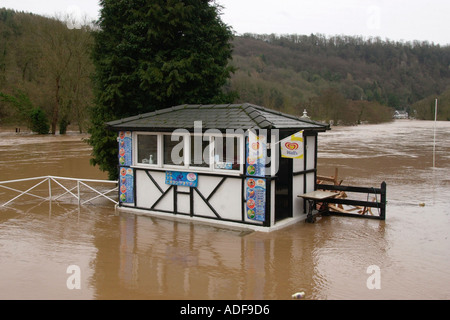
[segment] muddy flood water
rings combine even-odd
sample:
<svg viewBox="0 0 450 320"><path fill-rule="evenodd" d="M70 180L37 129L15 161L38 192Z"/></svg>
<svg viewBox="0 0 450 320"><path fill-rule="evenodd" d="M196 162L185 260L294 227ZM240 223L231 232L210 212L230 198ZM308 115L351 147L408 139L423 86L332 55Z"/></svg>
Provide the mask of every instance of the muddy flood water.
<svg viewBox="0 0 450 320"><path fill-rule="evenodd" d="M0 209L0 299L148 299L189 300L238 299L290 300L293 293L304 291L306 299L450 299L450 122L436 122L400 120L387 124L346 127L333 127L331 131L319 135L318 174L333 175L336 167L344 185L379 187L383 180L387 183L387 208L385 221L333 216L320 218L313 224L301 222L270 233L237 231L219 227L160 219L116 212L113 203L105 199L93 204L77 205L76 201L44 201L26 195ZM73 133L62 136L37 136L4 129L0 130L0 181L50 175L55 176L96 179L105 179L106 175L89 164L90 147L81 140L87 136ZM0 206L16 194L11 190L0 188ZM436 133L435 164L433 169L433 150L434 128Z"/></svg>

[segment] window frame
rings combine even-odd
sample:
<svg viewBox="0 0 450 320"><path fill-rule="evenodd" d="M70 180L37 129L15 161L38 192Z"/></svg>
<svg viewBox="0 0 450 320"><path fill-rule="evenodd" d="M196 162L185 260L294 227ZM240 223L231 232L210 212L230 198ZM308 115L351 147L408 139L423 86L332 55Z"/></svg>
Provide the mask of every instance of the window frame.
<svg viewBox="0 0 450 320"><path fill-rule="evenodd" d="M183 165L167 164L164 163L164 136L171 136L174 132L157 132L135 131L132 135L132 148L133 166L140 168L147 168L163 170L170 170L187 171L235 175L242 174L245 166L245 136L241 134L217 133L174 133L183 138ZM239 169L230 169L216 168L214 162L216 138L221 137L222 139L231 138L237 138L239 142L239 155L238 159ZM155 164L138 163L138 135L153 135L157 137L157 160ZM209 166L202 167L200 166L191 165L191 138L199 134L204 142L205 137L208 137L209 145ZM204 151L202 147L202 158ZM178 140L177 144L181 142Z"/></svg>
<svg viewBox="0 0 450 320"><path fill-rule="evenodd" d="M189 147L189 143L187 137L190 136L188 133L176 133L175 135L179 136L182 138L183 142L183 164L166 164L165 161L164 157L165 151L165 146L164 137L167 136L171 137L174 133L172 132L170 133L160 133L161 137L162 145L161 152L161 160L162 158L161 166L162 168L177 169L187 169L188 167L190 152L191 151L187 148ZM177 143L178 145L181 141L179 139ZM186 152L186 150L189 150L189 152Z"/></svg>
<svg viewBox="0 0 450 320"><path fill-rule="evenodd" d="M198 133L191 133L188 140L189 140L188 146L189 154L188 159L189 157L189 161L188 165L189 169L208 172L212 171L212 165L211 161L212 157L211 153L214 151L212 136ZM205 137L208 137L209 147L208 153L209 161L209 165L207 166L200 166L192 165L191 161L192 157L191 150L191 138L196 136L201 136L202 140L202 142L205 141ZM202 149L202 159L204 151L202 147Z"/></svg>
<svg viewBox="0 0 450 320"><path fill-rule="evenodd" d="M151 167L149 168L161 167L161 151L160 153L162 142L161 144L161 139L159 134L154 132L133 132L132 137L133 141L132 142L132 147L133 149L132 154L133 162L132 160L133 165L141 167ZM156 159L156 163L153 164L138 162L138 137L139 135L144 136L156 136L157 140L156 152L157 156Z"/></svg>
<svg viewBox="0 0 450 320"><path fill-rule="evenodd" d="M228 173L242 173L244 168L244 159L245 149L244 140L244 136L237 134L222 134L222 139L233 138L237 138L239 142L239 160L238 158L239 169L230 169L216 168L215 165L215 150L216 138L220 135L216 135L214 134L210 136L214 139L212 143L213 147L210 155L211 169L213 172Z"/></svg>

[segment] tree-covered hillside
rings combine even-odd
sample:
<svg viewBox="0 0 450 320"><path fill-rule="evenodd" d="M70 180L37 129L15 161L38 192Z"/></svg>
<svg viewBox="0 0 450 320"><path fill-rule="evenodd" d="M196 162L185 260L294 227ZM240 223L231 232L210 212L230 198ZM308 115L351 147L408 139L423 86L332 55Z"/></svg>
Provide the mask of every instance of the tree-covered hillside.
<svg viewBox="0 0 450 320"><path fill-rule="evenodd" d="M237 69L225 87L226 91L237 96L234 102L249 102L300 116L305 108L314 119L352 124L365 121L376 122L390 120L393 109L405 110L419 119L434 119L434 100L439 98L438 120L450 120L450 47L424 42L401 42L345 36L327 37L319 35L269 35L247 34L233 38L233 52L231 64ZM92 76L95 69L92 58L93 34L97 26L90 24L78 29L69 29L64 19L49 18L0 8L0 124L16 124L27 125L35 131L52 132L65 128L68 122L78 127L80 131L86 131L90 122L88 109L92 106L94 98Z"/></svg>
<svg viewBox="0 0 450 320"><path fill-rule="evenodd" d="M68 29L67 24L72 18L68 17L58 18L46 18L41 16L4 9L0 9L0 117L2 123L17 124L25 124L34 131L41 133L55 132L59 128L63 133L69 122L76 124L81 132L88 124L87 108L92 103L92 93L91 76L93 69L91 58L91 49L93 41L91 28L87 26L77 29Z"/></svg>
<svg viewBox="0 0 450 320"><path fill-rule="evenodd" d="M341 103L340 108L348 107L345 114L354 114L355 101L366 101L395 109L402 109L413 113L414 108L421 108L415 103L430 96L434 97L445 91L450 86L450 46L443 47L425 42L396 42L345 36L327 37L319 35L288 35L284 36L249 34L234 39L234 48L233 63L238 69L232 80L231 88L238 92L242 101L250 101L276 109L298 114L306 107L308 112L320 117L331 119L322 113L317 114L320 102L326 100L322 96L331 94L333 88L335 106L340 98L347 99L348 103ZM417 117L430 118L426 113L417 110ZM441 118L446 119L443 112ZM446 110L443 105L442 112Z"/></svg>

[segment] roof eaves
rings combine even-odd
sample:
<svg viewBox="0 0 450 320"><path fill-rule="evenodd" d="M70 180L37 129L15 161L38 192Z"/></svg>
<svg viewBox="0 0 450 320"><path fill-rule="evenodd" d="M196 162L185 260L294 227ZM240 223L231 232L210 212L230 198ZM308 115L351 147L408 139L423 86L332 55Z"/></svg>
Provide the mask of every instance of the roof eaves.
<svg viewBox="0 0 450 320"><path fill-rule="evenodd" d="M156 111L154 111L146 113L119 119L107 122L106 123L107 126L113 126L136 120L138 120L144 118L150 117L154 115L156 115Z"/></svg>
<svg viewBox="0 0 450 320"><path fill-rule="evenodd" d="M176 105L178 106L174 106L171 108L173 112L174 111L175 111L187 108L187 105Z"/></svg>

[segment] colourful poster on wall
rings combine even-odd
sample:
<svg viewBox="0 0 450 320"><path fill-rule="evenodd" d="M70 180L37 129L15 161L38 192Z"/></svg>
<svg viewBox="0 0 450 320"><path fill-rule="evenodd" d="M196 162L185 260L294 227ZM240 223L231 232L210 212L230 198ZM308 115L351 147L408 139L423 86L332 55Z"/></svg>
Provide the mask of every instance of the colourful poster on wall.
<svg viewBox="0 0 450 320"><path fill-rule="evenodd" d="M266 136L258 136L250 131L246 143L247 152L246 165L246 174L252 176L265 176L265 165L266 161L267 145Z"/></svg>
<svg viewBox="0 0 450 320"><path fill-rule="evenodd" d="M119 198L121 203L133 203L134 201L134 177L133 170L132 168L124 167L120 167L119 186L120 194Z"/></svg>
<svg viewBox="0 0 450 320"><path fill-rule="evenodd" d="M266 203L266 180L261 178L246 178L246 213L248 218L252 220L259 221L265 221Z"/></svg>
<svg viewBox="0 0 450 320"><path fill-rule="evenodd" d="M169 185L187 186L190 187L197 187L198 181L198 177L197 173L182 172L170 171L166 171L166 176L165 183Z"/></svg>
<svg viewBox="0 0 450 320"><path fill-rule="evenodd" d="M119 165L127 166L131 166L132 164L132 133L129 131L121 131L120 130L118 139L119 145Z"/></svg>

